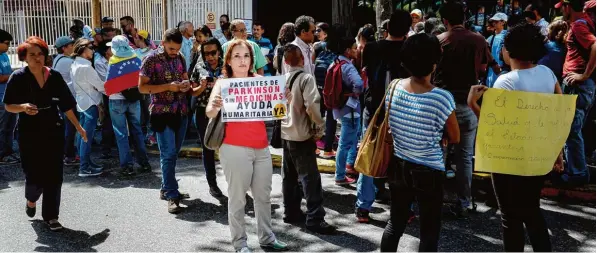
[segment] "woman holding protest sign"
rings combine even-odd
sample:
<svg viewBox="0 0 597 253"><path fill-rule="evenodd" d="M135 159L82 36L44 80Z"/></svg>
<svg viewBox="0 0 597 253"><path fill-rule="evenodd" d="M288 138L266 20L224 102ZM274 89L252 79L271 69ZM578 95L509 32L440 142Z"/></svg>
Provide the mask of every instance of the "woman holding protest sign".
<svg viewBox="0 0 597 253"><path fill-rule="evenodd" d="M502 216L504 251L524 251L525 241L523 223L526 228L534 251L544 252L551 251L551 245L547 227L540 208L540 197L545 178L545 176L523 176L492 173L492 180L495 193ZM544 37L537 26L530 24L523 24L510 29L505 38L504 45L502 52L505 62L512 67L512 72L499 76L494 85L495 89L500 89L540 93L549 93L562 94L561 88L556 77L548 67L535 63L547 53L544 44ZM471 88L468 99L468 104L478 116L481 109L477 102L487 88L481 85L476 85ZM562 164L561 155L556 160L554 169L561 168Z"/></svg>
<svg viewBox="0 0 597 253"><path fill-rule="evenodd" d="M277 240L271 228L271 191L273 168L265 125L264 121L251 121L247 122L226 122L224 129L225 133L223 143L220 148L220 159L228 184L228 216L233 246L237 252L250 252L247 243L247 236L245 230L245 215L246 193L250 189L253 195L255 210L258 226L258 234L261 246L277 250L285 250L288 245ZM256 77L251 71L254 61L252 47L245 40L235 40L229 45L224 60L224 77L229 78L245 78ZM206 111L207 118L216 118L221 112L224 102L221 95L221 82L217 82L210 96Z"/></svg>

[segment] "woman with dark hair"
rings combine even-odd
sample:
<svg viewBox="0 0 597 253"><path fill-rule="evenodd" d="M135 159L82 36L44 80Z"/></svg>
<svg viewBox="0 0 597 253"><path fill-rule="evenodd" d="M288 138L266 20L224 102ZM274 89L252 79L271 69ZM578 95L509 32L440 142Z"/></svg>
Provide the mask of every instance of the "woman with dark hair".
<svg viewBox="0 0 597 253"><path fill-rule="evenodd" d="M389 124L393 139L394 148L388 171L388 178L391 197L390 219L387 224L381 240L381 252L395 252L410 215L411 206L416 197L419 206L421 222L419 252L433 252L438 250L438 243L440 236L444 173L445 169L442 149L440 145L445 130L449 143L458 143L460 139L459 128L455 113L456 104L451 93L443 89L434 86L431 82L431 76L440 60L442 52L439 40L434 35L424 34L414 34L405 41L400 53L404 68L411 74L411 78L397 79L391 82L385 97L385 107L389 112Z"/></svg>
<svg viewBox="0 0 597 253"><path fill-rule="evenodd" d="M216 178L217 176L215 166L215 151L207 148L203 140L209 119L206 115L206 109L212 89L217 80L221 78L223 65L223 51L221 45L218 40L214 38L209 38L200 48L200 53L202 60L196 63L190 77L190 81L195 84L200 84L200 87L205 87L203 92L198 96L192 99L191 109L194 111L193 120L199 136L201 140L203 153L202 158L206 176L210 188L209 192L212 196L218 199L224 197L217 184Z"/></svg>
<svg viewBox="0 0 597 253"><path fill-rule="evenodd" d="M250 252L247 243L247 236L245 230L245 208L247 191L251 190L253 196L258 230L259 242L262 247L278 250L286 250L288 245L277 240L271 228L271 197L273 168L265 124L263 121L253 121L249 122L225 122L225 134L222 145L219 150L221 164L228 183L228 220L234 248L237 252ZM224 60L225 72L225 78L247 78L256 76L251 71L254 61L252 46L244 40L235 40L229 44ZM216 119L223 105L220 82L217 82L211 93L206 110L207 117Z"/></svg>
<svg viewBox="0 0 597 253"><path fill-rule="evenodd" d="M274 50L275 53L273 63L274 67L277 71L278 74L282 75L282 68L283 48L286 44L290 43L296 39L295 31L295 27L294 23L286 22L288 23L283 24L280 29L277 41L278 42L276 47Z"/></svg>
<svg viewBox="0 0 597 253"><path fill-rule="evenodd" d="M62 225L58 222L61 193L61 187L63 180L64 130L64 122L60 112L64 112L69 121L73 124L84 141L88 142L86 132L79 123L73 111L76 105L75 99L67 86L60 73L43 65L48 57L48 47L45 41L37 37L30 37L16 49L20 60L26 62L27 66L14 72L8 81L3 101L8 112L19 114L18 128L19 134L19 144L21 156L21 163L26 179L25 186L26 212L29 217L34 217L36 210L36 202L43 193L42 214L44 221L48 223L50 229L54 231L62 229Z"/></svg>
<svg viewBox="0 0 597 253"><path fill-rule="evenodd" d="M524 227L526 228L530 241L535 252L546 252L551 251L551 244L547 226L540 207L540 198L545 176L521 176L492 173L492 180L495 193L502 216L503 242L505 251L524 251L525 240ZM509 73L500 75L494 84L494 88L500 89L542 93L562 94L558 80L554 74L548 67L535 63L547 53L543 43L545 38L540 32L540 28L532 24L522 24L510 29L505 38L503 50L504 59L512 69ZM477 102L487 88L480 86L472 86L468 99L468 104L478 116L481 109ZM561 164L561 155L553 160L556 160L556 166Z"/></svg>
<svg viewBox="0 0 597 253"><path fill-rule="evenodd" d="M82 38L76 41L74 45L74 52L72 56L75 59L71 67L71 75L77 103L77 109L80 114L81 124L90 136L94 136L99 116L99 106L103 101L102 96L105 92L104 87L104 83L96 71L91 64L94 52L90 47L90 41ZM79 172L79 177L86 177L97 176L102 173L103 166L99 165L92 161L91 156L91 142L87 143L81 142L78 136L77 140L81 162Z"/></svg>
<svg viewBox="0 0 597 253"><path fill-rule="evenodd" d="M201 45L202 45L210 39L214 37L212 31L205 25L200 28L201 29L196 29L194 32L195 41L193 42L193 46L191 52L191 62L190 67L196 66L197 62L201 57Z"/></svg>

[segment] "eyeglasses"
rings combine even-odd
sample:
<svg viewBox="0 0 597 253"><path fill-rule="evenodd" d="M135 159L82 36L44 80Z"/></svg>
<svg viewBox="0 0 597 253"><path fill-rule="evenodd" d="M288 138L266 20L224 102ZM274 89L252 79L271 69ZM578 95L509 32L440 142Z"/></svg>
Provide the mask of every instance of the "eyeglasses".
<svg viewBox="0 0 597 253"><path fill-rule="evenodd" d="M216 56L218 52L219 51L208 51L204 52L205 56Z"/></svg>
<svg viewBox="0 0 597 253"><path fill-rule="evenodd" d="M247 31L246 27L245 29L239 29L233 31L235 32L246 33Z"/></svg>

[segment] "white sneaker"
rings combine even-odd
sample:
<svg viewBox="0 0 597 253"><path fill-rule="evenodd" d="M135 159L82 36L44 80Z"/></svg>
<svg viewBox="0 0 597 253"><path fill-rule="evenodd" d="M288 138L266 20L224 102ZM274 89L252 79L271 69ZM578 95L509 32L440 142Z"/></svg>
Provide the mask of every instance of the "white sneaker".
<svg viewBox="0 0 597 253"><path fill-rule="evenodd" d="M239 250L235 252L248 253L252 253L251 249L247 247L243 247Z"/></svg>

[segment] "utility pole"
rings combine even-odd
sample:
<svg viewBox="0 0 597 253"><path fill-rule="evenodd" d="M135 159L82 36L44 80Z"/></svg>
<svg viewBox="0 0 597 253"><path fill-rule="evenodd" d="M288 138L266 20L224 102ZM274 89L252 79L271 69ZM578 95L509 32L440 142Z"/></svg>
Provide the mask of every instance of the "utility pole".
<svg viewBox="0 0 597 253"><path fill-rule="evenodd" d="M101 7L100 0L92 0L92 16L92 27L95 28L101 27Z"/></svg>
<svg viewBox="0 0 597 253"><path fill-rule="evenodd" d="M168 0L162 0L162 5L163 21L162 19L163 27L163 32L168 29ZM160 36L156 38L161 38L161 35L158 35Z"/></svg>

